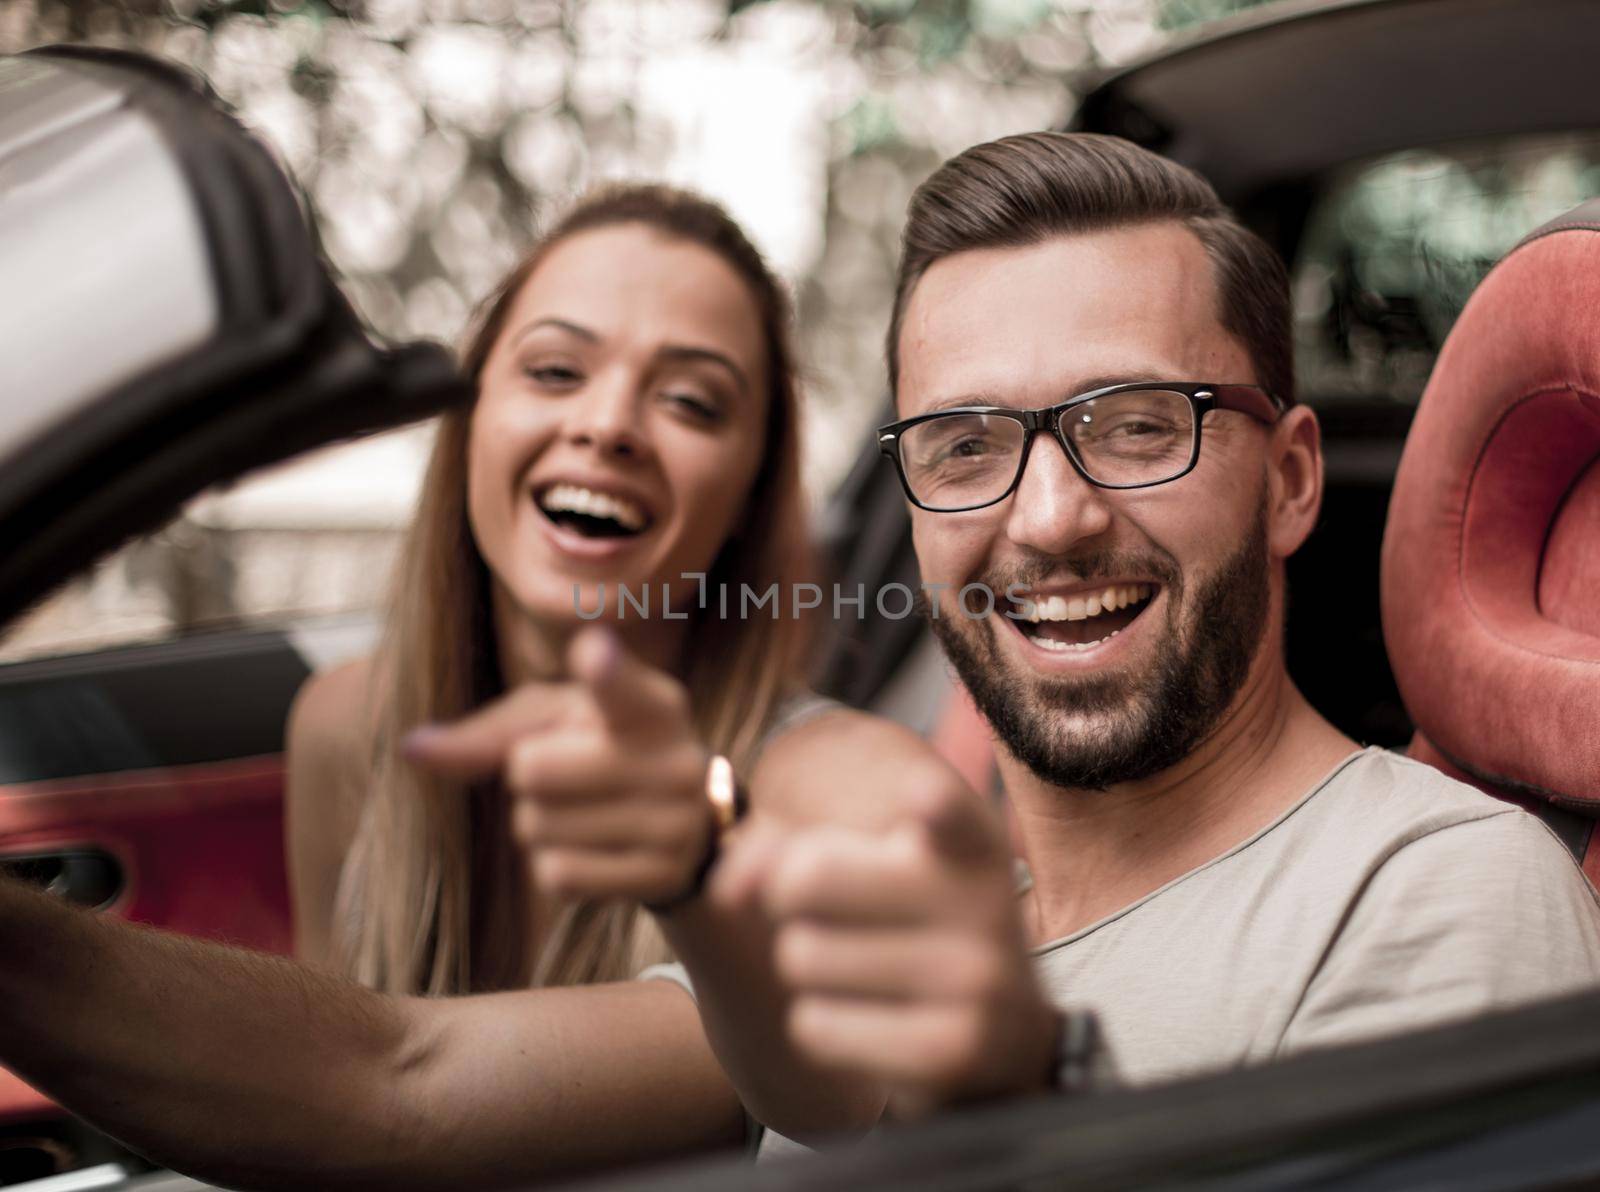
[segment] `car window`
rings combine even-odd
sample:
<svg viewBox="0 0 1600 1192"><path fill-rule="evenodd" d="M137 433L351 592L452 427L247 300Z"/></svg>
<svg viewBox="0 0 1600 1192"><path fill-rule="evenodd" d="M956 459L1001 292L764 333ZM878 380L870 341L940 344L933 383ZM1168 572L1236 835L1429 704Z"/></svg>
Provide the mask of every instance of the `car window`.
<svg viewBox="0 0 1600 1192"><path fill-rule="evenodd" d="M1438 349L1473 289L1496 260L1534 228L1600 193L1600 135L1586 133L1509 139L1389 155L1341 172L1313 205L1294 271L1297 346L1302 393L1313 400L1386 395L1412 403L1420 397Z"/></svg>
<svg viewBox="0 0 1600 1192"><path fill-rule="evenodd" d="M158 531L138 538L50 596L0 632L0 663L169 640L199 633L291 623L302 618L375 611L384 600L403 529L410 517L433 431L419 426L309 453L290 462L199 495Z"/></svg>

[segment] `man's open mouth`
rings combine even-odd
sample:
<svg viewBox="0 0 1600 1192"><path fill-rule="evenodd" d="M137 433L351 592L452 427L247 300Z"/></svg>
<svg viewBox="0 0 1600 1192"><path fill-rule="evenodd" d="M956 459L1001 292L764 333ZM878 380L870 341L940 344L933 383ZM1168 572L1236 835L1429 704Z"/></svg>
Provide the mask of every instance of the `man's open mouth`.
<svg viewBox="0 0 1600 1192"><path fill-rule="evenodd" d="M626 497L570 483L557 482L535 493L535 501L541 512L555 524L588 538L618 538L635 536L648 529L653 520L648 510L636 502Z"/></svg>
<svg viewBox="0 0 1600 1192"><path fill-rule="evenodd" d="M1150 583L1111 584L1104 588L1076 592L1070 596L1030 594L1023 600L1011 602L1008 615L1021 633L1035 644L1047 649L1063 651L1088 649L1120 633L1144 612L1160 589L1159 585Z"/></svg>

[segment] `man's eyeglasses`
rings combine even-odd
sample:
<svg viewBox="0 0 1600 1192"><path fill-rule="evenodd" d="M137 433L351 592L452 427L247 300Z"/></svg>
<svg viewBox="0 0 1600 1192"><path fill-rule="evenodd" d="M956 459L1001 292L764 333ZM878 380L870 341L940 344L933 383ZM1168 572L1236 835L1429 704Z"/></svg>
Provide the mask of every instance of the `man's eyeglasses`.
<svg viewBox="0 0 1600 1192"><path fill-rule="evenodd" d="M1027 410L985 406L950 408L885 425L878 430L879 449L894 461L908 497L916 506L939 513L973 510L999 502L1012 493L1020 481L1037 431L1052 432L1076 470L1090 483L1103 488L1128 489L1167 483L1190 472L1198 459L1203 417L1213 409L1239 411L1271 425L1285 409L1284 401L1258 386L1178 382L1135 382L1093 390L1043 409Z"/></svg>

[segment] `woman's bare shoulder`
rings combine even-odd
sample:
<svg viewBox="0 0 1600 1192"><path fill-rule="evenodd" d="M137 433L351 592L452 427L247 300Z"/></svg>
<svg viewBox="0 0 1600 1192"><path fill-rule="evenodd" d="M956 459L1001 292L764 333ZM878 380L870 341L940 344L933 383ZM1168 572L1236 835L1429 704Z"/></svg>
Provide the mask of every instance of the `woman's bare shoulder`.
<svg viewBox="0 0 1600 1192"><path fill-rule="evenodd" d="M299 746L318 751L348 748L357 737L370 740L375 727L373 680L375 661L372 657L361 657L312 674L301 686L290 709L287 744L291 751Z"/></svg>
<svg viewBox="0 0 1600 1192"><path fill-rule="evenodd" d="M318 807L317 818L332 815L348 822L357 812L352 806L369 777L377 714L373 689L374 661L370 658L360 658L312 675L301 687L293 702L285 732L290 798L302 812Z"/></svg>
<svg viewBox="0 0 1600 1192"><path fill-rule="evenodd" d="M365 795L370 785L374 717L373 662L362 658L314 674L302 684L290 710L286 732L285 835L294 916L297 956L319 964L333 963L333 918L339 880L350 848L358 832Z"/></svg>
<svg viewBox="0 0 1600 1192"><path fill-rule="evenodd" d="M752 799L768 811L798 823L834 822L867 830L880 830L898 822L902 798L921 798L938 790L968 790L962 776L919 735L892 720L839 705L809 717L771 739L751 776Z"/></svg>

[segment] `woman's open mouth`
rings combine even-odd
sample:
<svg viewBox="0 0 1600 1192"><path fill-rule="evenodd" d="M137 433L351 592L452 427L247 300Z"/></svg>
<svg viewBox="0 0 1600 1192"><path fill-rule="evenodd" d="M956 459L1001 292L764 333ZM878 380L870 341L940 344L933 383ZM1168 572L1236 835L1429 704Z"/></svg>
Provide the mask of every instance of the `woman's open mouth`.
<svg viewBox="0 0 1600 1192"><path fill-rule="evenodd" d="M1011 602L1007 614L1018 630L1034 644L1048 650L1065 652L1090 649L1115 636L1131 625L1148 607L1161 587L1151 583L1124 583L1063 595L1028 594L1023 599Z"/></svg>
<svg viewBox="0 0 1600 1192"><path fill-rule="evenodd" d="M637 502L621 495L566 482L556 482L535 493L535 503L543 514L554 524L586 538L631 538L646 531L654 521L650 512Z"/></svg>

